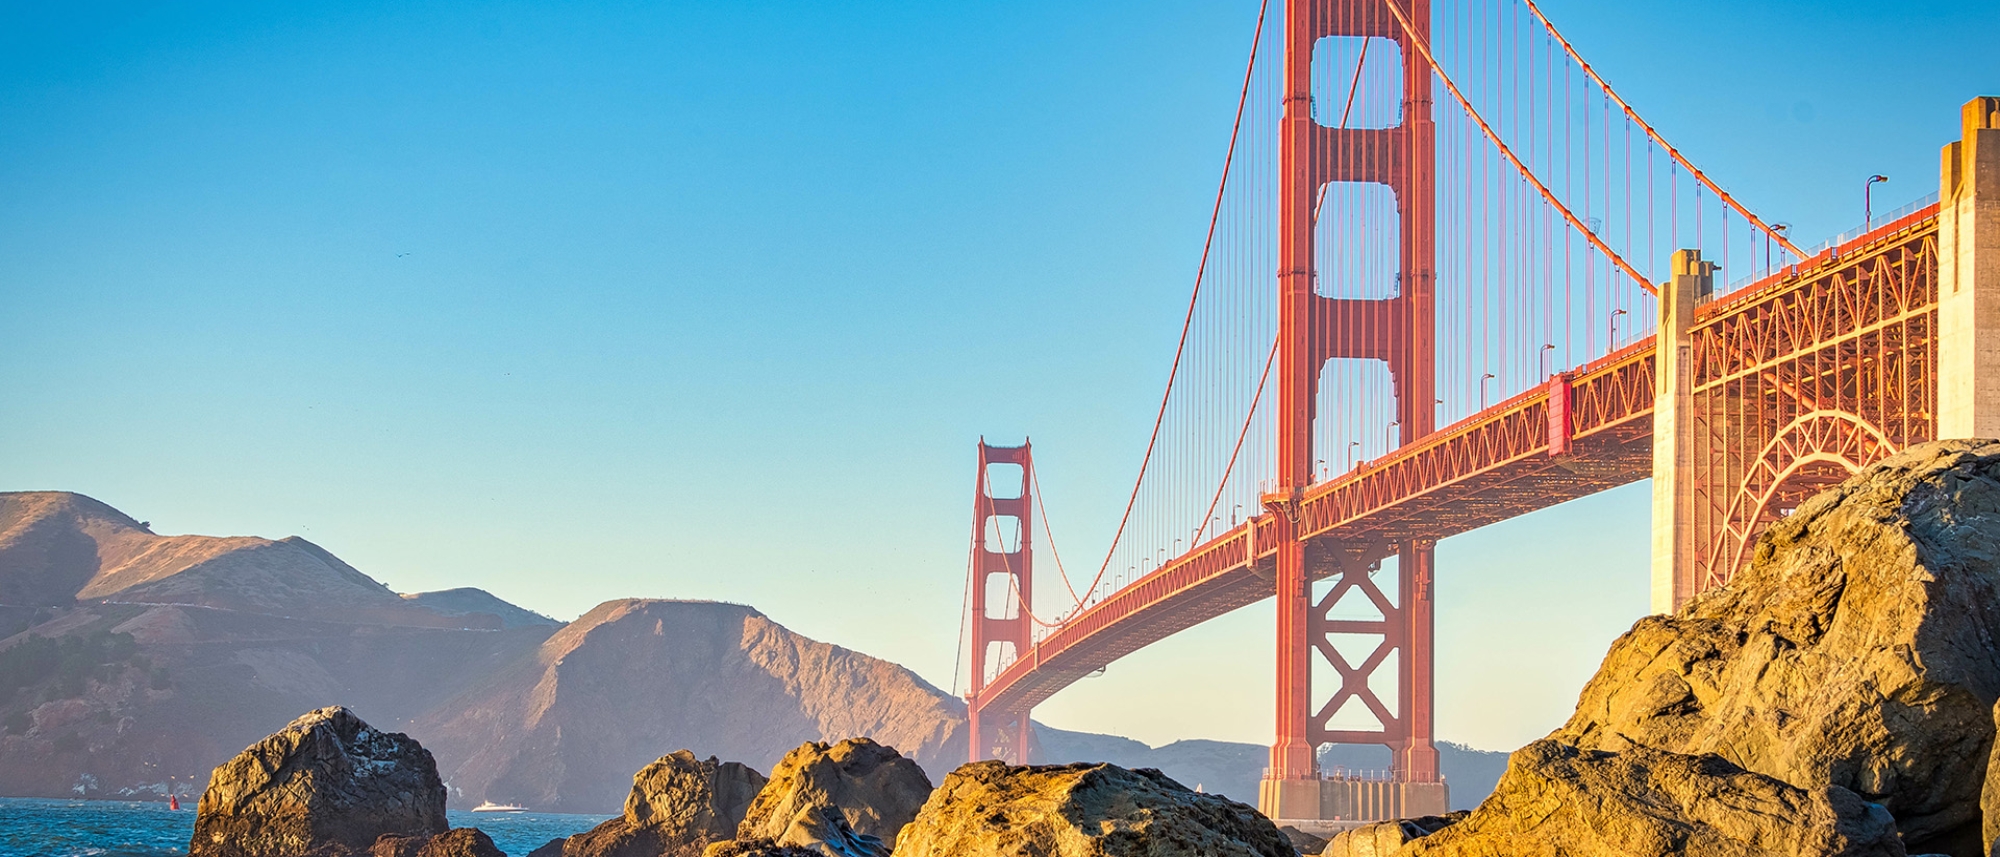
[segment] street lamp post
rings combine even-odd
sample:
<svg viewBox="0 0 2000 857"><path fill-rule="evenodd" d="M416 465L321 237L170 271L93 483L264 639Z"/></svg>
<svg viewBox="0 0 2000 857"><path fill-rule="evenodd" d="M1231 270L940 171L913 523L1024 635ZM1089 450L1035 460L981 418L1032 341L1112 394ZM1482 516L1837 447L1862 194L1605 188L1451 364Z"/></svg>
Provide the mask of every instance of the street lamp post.
<svg viewBox="0 0 2000 857"><path fill-rule="evenodd" d="M1877 174L1870 177L1864 184L1864 228L1872 227L1872 184L1885 182L1889 180L1887 176Z"/></svg>

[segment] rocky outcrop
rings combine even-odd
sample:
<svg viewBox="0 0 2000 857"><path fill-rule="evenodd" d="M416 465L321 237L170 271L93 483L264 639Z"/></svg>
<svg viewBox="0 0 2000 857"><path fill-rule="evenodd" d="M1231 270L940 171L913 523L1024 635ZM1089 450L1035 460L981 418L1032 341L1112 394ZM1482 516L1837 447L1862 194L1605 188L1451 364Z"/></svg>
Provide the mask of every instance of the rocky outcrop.
<svg viewBox="0 0 2000 857"><path fill-rule="evenodd" d="M710 843L732 839L750 804L767 780L761 774L739 763L697 759L690 751L681 750L658 759L635 775L622 815L583 833L553 842L533 852L537 855L571 857L699 857Z"/></svg>
<svg viewBox="0 0 2000 857"><path fill-rule="evenodd" d="M895 857L969 857L973 855L1014 855L1042 857L1142 857L1198 854L1213 857L1293 857L1295 851L1282 833L1251 807L1217 796L1196 793L1153 769L1129 770L1106 764L1020 767L989 761L965 765L947 777L899 837Z"/></svg>
<svg viewBox="0 0 2000 857"><path fill-rule="evenodd" d="M1715 755L1690 756L1635 747L1621 753L1584 750L1545 739L1516 752L1496 791L1480 808L1458 821L1389 852L1399 857L1502 857L1506 855L1564 855L1568 857L1665 857L1683 855L1710 857L1903 857L1905 851L1888 811L1837 785L1806 790L1740 768ZM1369 855L1374 843L1353 843L1342 857ZM1326 854L1339 854L1331 843Z"/></svg>
<svg viewBox="0 0 2000 857"><path fill-rule="evenodd" d="M1990 752L1986 767L1986 778L1982 787L1980 806L1982 818L1982 831L1981 842L1985 843L1987 850L1983 856L2000 853L2000 741L1996 741ZM1994 713L1996 729L2000 729L2000 706L1996 706Z"/></svg>
<svg viewBox="0 0 2000 857"><path fill-rule="evenodd" d="M1278 828L1292 845L1297 853L1301 855L1317 855L1327 847L1329 840L1303 831L1293 826L1285 825Z"/></svg>
<svg viewBox="0 0 2000 857"><path fill-rule="evenodd" d="M216 768L198 806L189 857L294 857L298 855L367 853L383 834L428 837L446 832L445 791L430 753L403 734L377 731L343 707L329 707L310 712Z"/></svg>
<svg viewBox="0 0 2000 857"><path fill-rule="evenodd" d="M456 828L439 835L427 837L390 834L380 837L371 849L369 857L507 857L486 833L475 828Z"/></svg>
<svg viewBox="0 0 2000 857"><path fill-rule="evenodd" d="M1309 850L1300 847L1300 854L1318 854L1322 857L1389 857L1405 844L1435 832L1463 819L1468 813L1456 812L1443 816L1428 816L1412 819L1386 821L1365 825L1340 833L1317 849Z"/></svg>
<svg viewBox="0 0 2000 857"><path fill-rule="evenodd" d="M1716 753L1741 767L1813 792L1839 786L1889 808L1911 851L1984 856L1979 809L2000 686L2000 441L1949 441L1915 446L1806 501L1762 537L1749 564L1730 585L1699 596L1676 615L1647 617L1616 642L1581 696L1576 714L1549 738L1592 751L1644 747L1684 754Z"/></svg>
<svg viewBox="0 0 2000 857"><path fill-rule="evenodd" d="M878 837L857 832L838 808L826 805L813 805L802 808L785 823L782 838L750 837L738 838L749 847L796 848L824 857L890 857L891 848Z"/></svg>
<svg viewBox="0 0 2000 857"><path fill-rule="evenodd" d="M823 852L815 849L779 845L767 839L739 839L725 841L711 844L704 852L703 857L824 857Z"/></svg>
<svg viewBox="0 0 2000 857"><path fill-rule="evenodd" d="M768 839L782 845L808 847L825 840L819 832L829 827L821 810L830 810L842 817L854 833L877 840L892 849L902 828L914 819L934 788L927 775L915 762L868 738L852 738L832 745L809 741L788 754L773 770L770 781L757 795L738 830L739 839Z"/></svg>

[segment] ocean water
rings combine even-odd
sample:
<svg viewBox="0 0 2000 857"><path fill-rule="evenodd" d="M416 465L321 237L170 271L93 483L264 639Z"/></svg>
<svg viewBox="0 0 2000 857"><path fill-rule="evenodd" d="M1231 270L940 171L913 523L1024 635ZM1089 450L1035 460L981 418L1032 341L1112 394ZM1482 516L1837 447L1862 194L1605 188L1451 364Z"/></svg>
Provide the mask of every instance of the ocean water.
<svg viewBox="0 0 2000 857"><path fill-rule="evenodd" d="M181 811L170 811L165 803L48 799L0 798L0 857L170 857L185 855L195 820L191 801ZM585 831L611 816L544 813L476 813L452 811L447 814L453 827L478 827L492 837L498 847L513 857L519 857L555 838Z"/></svg>

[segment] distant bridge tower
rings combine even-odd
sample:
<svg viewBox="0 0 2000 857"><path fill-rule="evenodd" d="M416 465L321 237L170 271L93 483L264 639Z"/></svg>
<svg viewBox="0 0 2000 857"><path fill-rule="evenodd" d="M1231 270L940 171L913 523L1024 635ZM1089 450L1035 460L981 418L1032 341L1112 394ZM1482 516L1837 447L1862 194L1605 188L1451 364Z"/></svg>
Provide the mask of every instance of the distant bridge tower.
<svg viewBox="0 0 2000 857"><path fill-rule="evenodd" d="M979 444L977 484L971 552L973 567L970 620L972 669L968 699L975 699L992 676L1033 649L1032 586L1033 464L1030 442L1014 448L988 445L982 438ZM989 713L974 704L968 707L970 761L998 758L1021 765L1030 762L1032 738L1029 712L1025 709L998 722L988 722Z"/></svg>

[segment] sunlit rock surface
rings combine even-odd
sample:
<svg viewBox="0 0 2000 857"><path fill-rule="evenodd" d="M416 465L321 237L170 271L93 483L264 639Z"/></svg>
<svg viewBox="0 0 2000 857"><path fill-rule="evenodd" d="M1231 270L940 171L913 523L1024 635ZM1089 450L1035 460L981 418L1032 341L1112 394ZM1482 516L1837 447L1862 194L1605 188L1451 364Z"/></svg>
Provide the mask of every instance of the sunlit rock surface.
<svg viewBox="0 0 2000 857"><path fill-rule="evenodd" d="M811 741L792 751L773 769L771 779L752 804L738 832L739 839L769 839L779 844L813 847L815 842L826 841L818 831L828 826L819 810L830 809L841 816L854 833L877 840L885 849L892 848L901 829L913 820L934 789L927 775L915 762L868 738L854 738L830 745Z"/></svg>
<svg viewBox="0 0 2000 857"><path fill-rule="evenodd" d="M426 837L446 832L445 791L430 753L406 736L374 729L343 707L328 707L309 712L215 769L200 800L190 850L191 857L293 857L311 854L341 855L367 852L385 834Z"/></svg>
<svg viewBox="0 0 2000 857"><path fill-rule="evenodd" d="M682 750L660 758L636 773L621 815L583 833L551 842L532 853L549 857L699 857L710 843L732 839L753 799L766 782L765 776L739 763L697 759L692 752Z"/></svg>
<svg viewBox="0 0 2000 857"><path fill-rule="evenodd" d="M1129 770L1111 765L1012 766L992 760L966 765L948 775L897 841L896 857L977 857L981 855L1018 855L1022 857L1163 857L1167 855L1209 855L1213 857L1291 857L1296 853L1284 834L1251 807L1217 796L1194 792L1153 769Z"/></svg>

